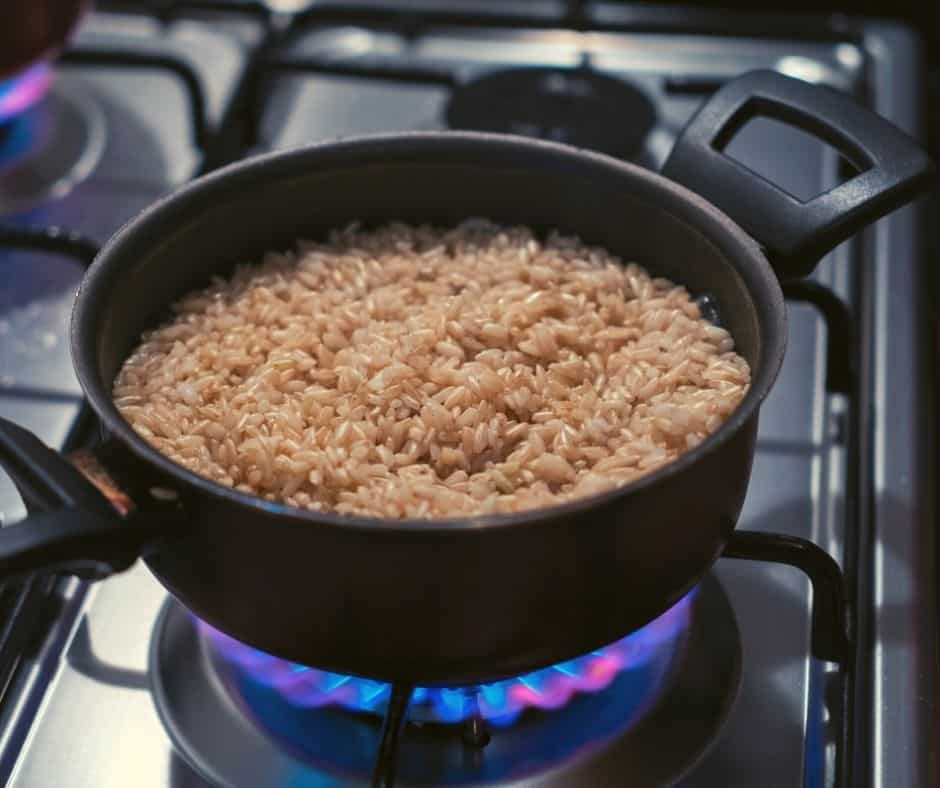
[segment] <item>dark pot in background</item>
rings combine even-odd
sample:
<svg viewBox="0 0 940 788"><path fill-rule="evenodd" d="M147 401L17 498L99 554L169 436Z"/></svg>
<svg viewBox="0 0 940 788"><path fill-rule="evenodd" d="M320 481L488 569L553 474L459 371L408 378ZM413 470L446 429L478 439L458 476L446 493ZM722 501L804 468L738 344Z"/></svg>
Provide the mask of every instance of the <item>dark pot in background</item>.
<svg viewBox="0 0 940 788"><path fill-rule="evenodd" d="M53 57L63 46L82 15L90 5L90 0L3 0L3 7L0 13L0 82L17 74L36 62Z"/></svg>

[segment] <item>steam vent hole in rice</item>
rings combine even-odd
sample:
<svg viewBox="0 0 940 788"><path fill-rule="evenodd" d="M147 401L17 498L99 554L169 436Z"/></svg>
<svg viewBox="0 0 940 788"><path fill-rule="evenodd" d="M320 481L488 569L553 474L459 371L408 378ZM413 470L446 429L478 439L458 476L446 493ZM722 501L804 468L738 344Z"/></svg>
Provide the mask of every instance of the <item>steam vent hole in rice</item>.
<svg viewBox="0 0 940 788"><path fill-rule="evenodd" d="M295 251L267 254L260 265L241 265L232 275L178 301L172 320L147 333L117 375L113 391L117 407L140 435L168 457L206 478L267 499L313 510L391 518L443 518L546 507L630 482L676 459L719 427L747 393L751 373L727 331L706 321L686 289L575 238L552 233L543 242L525 227L506 227L471 219L450 230L392 224L368 232L354 226L332 233L326 243L299 242Z"/></svg>

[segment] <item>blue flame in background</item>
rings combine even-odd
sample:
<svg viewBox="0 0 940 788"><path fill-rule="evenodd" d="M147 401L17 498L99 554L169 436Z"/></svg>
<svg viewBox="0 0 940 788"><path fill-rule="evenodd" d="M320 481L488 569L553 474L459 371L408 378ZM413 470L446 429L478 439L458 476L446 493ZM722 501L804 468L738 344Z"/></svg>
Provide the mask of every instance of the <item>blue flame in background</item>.
<svg viewBox="0 0 940 788"><path fill-rule="evenodd" d="M13 77L0 81L0 125L23 113L43 97L52 81L52 68L47 62L39 62Z"/></svg>
<svg viewBox="0 0 940 788"><path fill-rule="evenodd" d="M653 660L671 658L690 621L692 592L650 624L615 643L580 657L515 678L468 688L416 688L409 713L409 720L423 722L458 723L478 713L495 727L510 725L527 709L553 710L564 706L575 694L598 692L607 687L623 672L648 665ZM390 692L388 683L323 671L283 660L241 643L199 620L199 629L217 653L241 678L275 690L287 703L299 708L339 707L356 712L383 714Z"/></svg>

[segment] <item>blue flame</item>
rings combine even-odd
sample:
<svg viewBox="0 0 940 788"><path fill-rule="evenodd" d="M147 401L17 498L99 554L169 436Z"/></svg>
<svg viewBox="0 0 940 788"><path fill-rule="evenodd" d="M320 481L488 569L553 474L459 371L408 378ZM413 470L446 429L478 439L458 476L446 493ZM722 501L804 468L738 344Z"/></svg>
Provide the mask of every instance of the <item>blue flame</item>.
<svg viewBox="0 0 940 788"><path fill-rule="evenodd" d="M52 68L47 62L40 62L11 78L0 80L0 124L20 115L37 102L46 92L52 80Z"/></svg>
<svg viewBox="0 0 940 788"><path fill-rule="evenodd" d="M649 625L615 643L586 655L515 678L468 688L416 688L408 717L414 721L456 723L478 714L497 727L509 725L527 709L553 710L562 707L577 693L598 692L607 687L622 673L649 665L654 660L670 657L691 619L691 593ZM292 706L307 708L335 706L358 712L383 714L390 692L390 685L383 682L347 676L304 666L277 658L239 642L200 621L198 627L219 655L245 680L273 689Z"/></svg>

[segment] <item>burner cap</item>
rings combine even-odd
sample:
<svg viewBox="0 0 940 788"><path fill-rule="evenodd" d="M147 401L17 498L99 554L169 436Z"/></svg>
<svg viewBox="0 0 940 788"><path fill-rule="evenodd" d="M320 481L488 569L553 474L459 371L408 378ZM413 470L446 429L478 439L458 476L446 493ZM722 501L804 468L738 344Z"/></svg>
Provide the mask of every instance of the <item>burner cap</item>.
<svg viewBox="0 0 940 788"><path fill-rule="evenodd" d="M619 79L599 74L589 69L521 68L492 72L455 89L446 108L446 119L450 128L509 133L557 141L625 158L632 158L639 152L646 137L656 123L656 111L651 99L639 89Z"/></svg>

